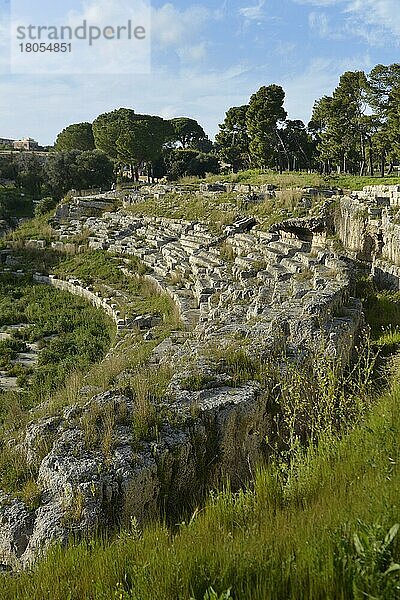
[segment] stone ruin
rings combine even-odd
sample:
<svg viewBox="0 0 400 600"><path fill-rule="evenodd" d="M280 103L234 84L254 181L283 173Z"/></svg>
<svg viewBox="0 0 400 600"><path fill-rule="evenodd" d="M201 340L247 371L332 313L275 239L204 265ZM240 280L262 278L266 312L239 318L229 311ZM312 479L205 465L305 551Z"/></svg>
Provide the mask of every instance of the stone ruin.
<svg viewBox="0 0 400 600"><path fill-rule="evenodd" d="M394 290L400 290L400 186L367 186L362 190L340 198L334 217L335 221L334 227L338 238L352 257L365 262L371 265L371 273L378 286Z"/></svg>
<svg viewBox="0 0 400 600"><path fill-rule="evenodd" d="M265 438L273 433L273 394L254 380L233 387L228 375L214 370L205 360L209 348L243 346L250 355L262 359L281 353L294 360L305 360L316 353L344 365L348 363L364 324L361 302L354 297L354 277L351 258L364 261L379 282L399 289L400 253L397 208L400 204L400 187L366 188L349 196L331 195L321 216L294 220L275 225L270 232L260 231L254 218L241 218L219 236L213 235L206 224L155 217L139 217L122 210L87 216L70 209L55 226L58 244L85 230L90 230L89 248L104 250L122 256L137 256L150 270L148 280L174 300L186 331L166 339L154 350L151 361L153 368L170 365L174 371L164 409L174 418L164 418L157 438L134 447L129 427L117 421L113 429L114 447L107 460L100 448L87 450L81 424L89 411L110 405L115 412L133 412L134 401L113 390L96 396L86 404L67 407L58 415L29 424L20 448L32 463L37 461L38 445L43 438L52 440L44 457L40 458L38 484L43 491L39 508L30 511L21 500L4 494L1 499L0 551L2 563L16 567L28 565L53 540L65 541L72 535L81 535L105 522L113 524L124 511L141 521L158 515L162 509L175 515L188 496L198 497L223 476L230 476L234 488L244 483L266 451ZM79 518L67 525L66 514L77 496L79 500ZM201 389L191 389L186 382L200 372L206 375ZM338 253L328 235L335 233L343 248Z"/></svg>

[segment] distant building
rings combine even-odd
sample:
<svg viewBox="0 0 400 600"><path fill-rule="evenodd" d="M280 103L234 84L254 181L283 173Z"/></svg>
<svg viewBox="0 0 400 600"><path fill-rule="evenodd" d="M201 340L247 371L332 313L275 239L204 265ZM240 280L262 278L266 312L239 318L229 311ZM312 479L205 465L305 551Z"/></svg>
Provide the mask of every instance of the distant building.
<svg viewBox="0 0 400 600"><path fill-rule="evenodd" d="M27 137L20 140L15 141L13 142L13 146L15 150L36 150L39 148L39 144L34 139Z"/></svg>
<svg viewBox="0 0 400 600"><path fill-rule="evenodd" d="M13 146L15 140L4 138L0 138L0 146L14 147Z"/></svg>

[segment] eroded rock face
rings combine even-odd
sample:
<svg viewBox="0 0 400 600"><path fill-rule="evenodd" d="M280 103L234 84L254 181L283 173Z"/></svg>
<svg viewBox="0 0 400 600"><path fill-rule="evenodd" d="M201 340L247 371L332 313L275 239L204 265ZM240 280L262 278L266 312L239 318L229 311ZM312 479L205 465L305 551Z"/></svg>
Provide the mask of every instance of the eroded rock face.
<svg viewBox="0 0 400 600"><path fill-rule="evenodd" d="M372 274L377 284L395 290L400 289L400 225L398 218L398 211L400 204L400 186L365 186L362 191L357 191L348 196L337 198L337 210L335 216L335 230L347 251L352 252L355 258L372 263Z"/></svg>
<svg viewBox="0 0 400 600"><path fill-rule="evenodd" d="M34 519L34 515L25 507L24 503L2 492L0 494L0 563L14 568L19 566L22 557L26 551L33 529Z"/></svg>
<svg viewBox="0 0 400 600"><path fill-rule="evenodd" d="M160 515L164 510L170 516L178 516L182 508L199 499L206 490L226 475L231 477L233 487L237 487L245 481L265 450L265 436L272 433L273 423L268 404L269 398L261 393L258 384L250 383L238 389L222 388L177 394L175 408L180 414L180 426L173 426L166 422L161 427L158 441L136 443L129 425L124 425L122 417L116 419L111 429L112 443L108 448L102 420L97 423L99 437L94 443L85 431L88 416L94 411L110 409L116 413L123 408L123 416L134 410L132 400L112 392L99 395L83 408L76 407L73 422L64 416L52 431L53 442L49 451L40 462L38 483L42 491L41 503L38 509L29 511L22 502L5 495L1 498L0 556L3 563L14 567L27 566L54 541L66 542L70 536L79 536L93 530L129 522L132 517L140 522ZM36 458L32 438L43 435L49 420L43 420L30 428L25 440L31 458ZM195 418L191 416L190 408L195 403L199 412Z"/></svg>

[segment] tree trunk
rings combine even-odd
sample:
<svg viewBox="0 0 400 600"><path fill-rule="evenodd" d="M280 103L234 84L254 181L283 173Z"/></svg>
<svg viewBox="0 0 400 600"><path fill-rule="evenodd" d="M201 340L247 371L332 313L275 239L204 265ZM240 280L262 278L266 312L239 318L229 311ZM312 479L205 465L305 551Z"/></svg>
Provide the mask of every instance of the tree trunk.
<svg viewBox="0 0 400 600"><path fill-rule="evenodd" d="M373 146L371 137L369 137L369 167L370 175L373 176L374 176L374 170L373 151Z"/></svg>
<svg viewBox="0 0 400 600"><path fill-rule="evenodd" d="M366 147L364 135L361 133L360 137L361 141L361 155L360 172L360 176L362 176L365 174L366 162Z"/></svg>
<svg viewBox="0 0 400 600"><path fill-rule="evenodd" d="M384 151L382 151L381 158L381 177L383 178L385 175L385 155Z"/></svg>

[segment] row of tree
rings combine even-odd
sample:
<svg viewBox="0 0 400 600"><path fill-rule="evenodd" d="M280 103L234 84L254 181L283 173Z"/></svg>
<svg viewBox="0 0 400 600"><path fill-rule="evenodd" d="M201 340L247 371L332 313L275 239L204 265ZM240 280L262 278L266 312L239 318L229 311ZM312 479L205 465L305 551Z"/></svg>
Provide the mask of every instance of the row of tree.
<svg viewBox="0 0 400 600"><path fill-rule="evenodd" d="M39 197L45 193L58 200L70 189L107 188L119 176L128 173L132 179L138 179L140 174L147 174L148 179L165 177L175 180L186 175L203 176L207 173L217 173L220 168L237 171L252 167L273 168L280 170L318 170L325 173L334 171L364 174L391 171L400 158L400 64L378 65L369 74L359 71L344 73L331 96L325 96L315 102L311 119L307 126L301 120L289 120L284 106L285 92L280 85L263 86L251 96L248 104L228 109L214 144L209 140L202 126L194 119L183 117L168 120L158 116L137 113L132 109L122 108L99 115L92 123L71 124L58 135L53 152L44 157L22 154L16 157L2 157L0 163L1 178L13 180L34 197Z"/></svg>
<svg viewBox="0 0 400 600"><path fill-rule="evenodd" d="M216 171L218 167L218 159L212 155L213 145L198 122L193 119L183 117L167 120L158 116L138 114L132 109L122 108L99 115L92 124L88 123L73 124L65 129L58 135L55 145L56 151L87 150L100 149L113 161L117 172L127 165L130 167L132 179L138 180L141 173L145 171L149 178L160 177L167 175L172 179L187 175L203 175L208 171Z"/></svg>
<svg viewBox="0 0 400 600"><path fill-rule="evenodd" d="M0 171L3 182L12 181L21 193L26 193L32 198L37 200L44 195L53 197L55 201L62 198L70 189L85 190L101 187L108 190L114 180L114 166L112 162L104 152L96 150L73 150L62 152L49 153L47 156L21 153L16 156L2 155L0 159Z"/></svg>
<svg viewBox="0 0 400 600"><path fill-rule="evenodd" d="M323 171L329 171L333 168L343 172L358 172L363 176L368 170L371 175L378 165L382 176L385 172L385 166L389 165L389 173L393 170L394 164L400 160L400 64L393 64L389 66L378 65L367 75L361 71L345 73L340 79L339 85L331 96L325 96L315 103L312 118L309 127L317 142L318 156Z"/></svg>
<svg viewBox="0 0 400 600"><path fill-rule="evenodd" d="M299 120L288 120L283 104L285 95L283 88L275 85L263 87L250 98L250 104L229 109L216 137L217 150L220 157L236 171L253 166L264 168L275 167L280 170L313 169L326 173L337 171L373 175L377 167L384 176L386 164L391 172L396 162L400 161L400 63L387 66L378 65L367 75L361 71L344 73L332 95L323 97L314 104L312 117L307 127Z"/></svg>

